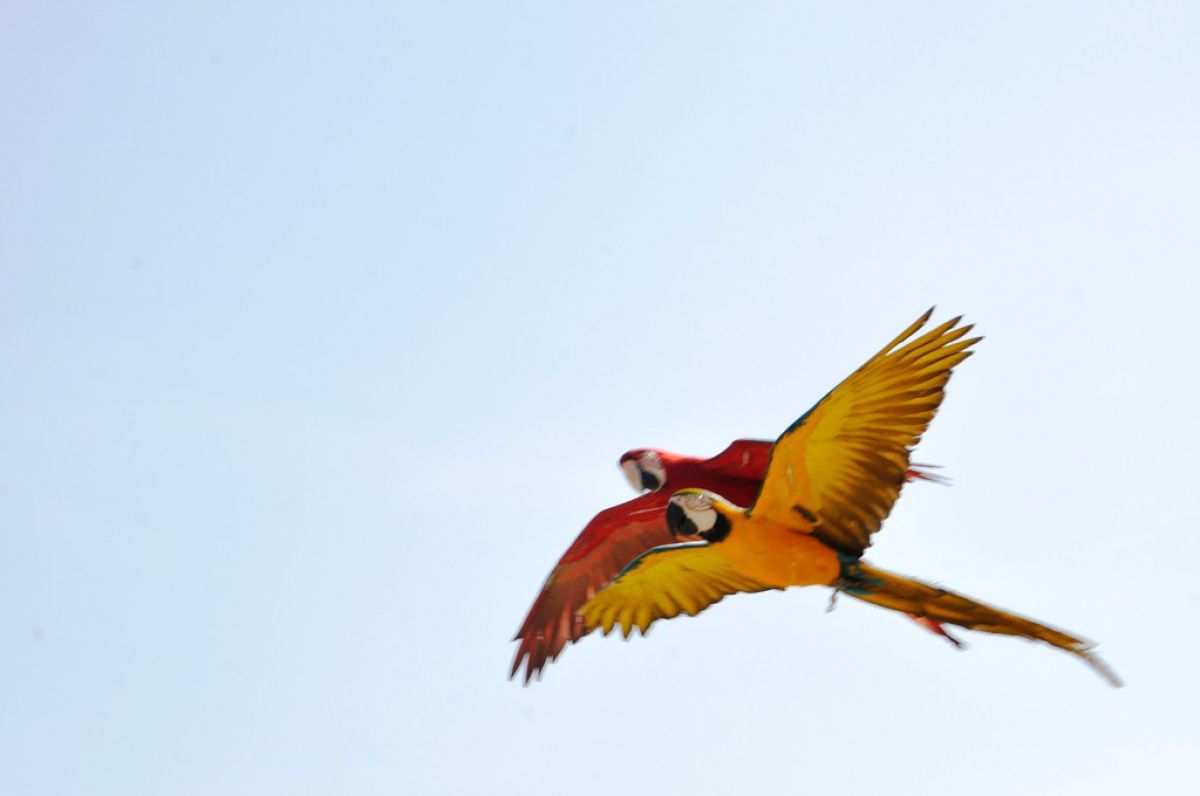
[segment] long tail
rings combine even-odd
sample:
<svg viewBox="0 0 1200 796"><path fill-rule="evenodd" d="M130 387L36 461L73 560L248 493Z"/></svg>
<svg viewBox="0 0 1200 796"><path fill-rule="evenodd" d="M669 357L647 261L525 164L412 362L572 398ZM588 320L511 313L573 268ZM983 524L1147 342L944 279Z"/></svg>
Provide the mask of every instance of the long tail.
<svg viewBox="0 0 1200 796"><path fill-rule="evenodd" d="M1122 685L1121 680L1091 649L1094 645L1090 642L1028 619L984 604L959 594L904 576L882 570L859 561L845 568L845 575L839 590L860 600L915 616L985 632L1015 636L1042 641L1079 657L1116 688Z"/></svg>

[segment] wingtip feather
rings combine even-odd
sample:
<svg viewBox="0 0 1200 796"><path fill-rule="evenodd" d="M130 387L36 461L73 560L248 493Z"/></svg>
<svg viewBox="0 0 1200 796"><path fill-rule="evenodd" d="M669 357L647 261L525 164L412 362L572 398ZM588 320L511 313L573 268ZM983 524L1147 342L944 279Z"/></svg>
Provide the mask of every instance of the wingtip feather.
<svg viewBox="0 0 1200 796"><path fill-rule="evenodd" d="M1124 682L1111 667L1092 650L1092 644L1086 642L1073 652L1085 662L1111 686L1115 688L1124 688Z"/></svg>

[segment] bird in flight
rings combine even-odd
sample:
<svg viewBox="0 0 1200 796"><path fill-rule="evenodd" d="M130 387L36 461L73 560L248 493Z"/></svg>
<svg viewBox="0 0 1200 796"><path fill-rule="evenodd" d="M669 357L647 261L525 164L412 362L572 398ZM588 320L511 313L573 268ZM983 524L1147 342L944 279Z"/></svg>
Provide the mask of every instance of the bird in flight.
<svg viewBox="0 0 1200 796"><path fill-rule="evenodd" d="M620 466L631 486L642 495L602 511L590 521L550 572L513 641L520 641L510 672L510 679L525 665L524 682L540 674L548 661L554 661L568 643L577 641L587 632L577 611L630 561L650 549L676 541L667 524L666 511L671 495L679 489L698 488L721 494L736 503L750 504L758 493L766 473L772 442L739 438L712 458L693 457L650 448L630 450L619 458ZM940 482L945 480L924 470L922 465L911 465L905 477ZM959 644L939 623L914 617L922 626Z"/></svg>
<svg viewBox="0 0 1200 796"><path fill-rule="evenodd" d="M579 610L584 632L600 627L606 635L619 626L627 637L635 627L644 634L656 620L697 614L729 594L818 585L890 609L970 629L1042 641L1081 658L1116 687L1121 681L1081 638L932 585L871 566L861 558L898 497L909 468L909 456L941 404L952 369L969 356L979 337L965 338L972 326L959 326L960 316L918 335L929 319L931 308L785 430L772 447L762 487L750 501L701 487L678 490L667 500L666 520L673 537L698 540L656 547L638 556Z"/></svg>

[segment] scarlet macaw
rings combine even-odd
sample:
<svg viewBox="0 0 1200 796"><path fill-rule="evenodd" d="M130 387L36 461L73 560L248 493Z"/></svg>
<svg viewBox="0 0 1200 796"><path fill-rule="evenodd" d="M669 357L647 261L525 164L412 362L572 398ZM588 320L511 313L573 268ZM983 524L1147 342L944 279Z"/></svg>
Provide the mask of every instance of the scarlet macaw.
<svg viewBox="0 0 1200 796"><path fill-rule="evenodd" d="M751 502L703 488L679 489L667 502L667 524L675 537L701 537L701 541L661 546L640 555L582 607L583 633L600 626L606 635L618 624L627 637L635 626L644 633L654 621L683 614L695 615L728 594L821 584L875 605L967 628L1043 641L1080 657L1116 686L1121 682L1080 638L917 580L875 568L861 558L897 499L909 466L909 456L940 405L953 367L973 353L967 350L982 338L962 339L973 326L956 327L961 318L955 318L912 340L930 317L932 308L786 429L773 446L762 490Z"/></svg>
<svg viewBox="0 0 1200 796"><path fill-rule="evenodd" d="M514 639L520 642L509 677L514 677L525 662L525 683L559 655L567 643L577 641L588 632L576 612L629 562L648 550L675 540L667 525L665 513L671 494L688 487L707 489L729 497L733 501L749 504L757 495L767 468L772 442L740 438L711 459L692 457L655 449L633 449L620 457L620 465L631 486L642 495L598 513L588 524L552 570ZM939 623L913 616L922 626L960 645ZM908 479L943 480L914 466L907 471Z"/></svg>

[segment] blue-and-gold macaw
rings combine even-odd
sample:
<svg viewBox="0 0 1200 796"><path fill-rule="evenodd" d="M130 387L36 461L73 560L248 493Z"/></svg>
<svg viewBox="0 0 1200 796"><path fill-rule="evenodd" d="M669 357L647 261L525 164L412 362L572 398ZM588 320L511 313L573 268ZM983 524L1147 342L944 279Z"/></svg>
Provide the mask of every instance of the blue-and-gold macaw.
<svg viewBox="0 0 1200 796"><path fill-rule="evenodd" d="M701 541L657 547L638 557L579 610L586 631L600 626L606 634L619 625L627 637L634 627L645 633L654 620L697 614L728 594L820 585L882 607L970 629L1043 641L1082 658L1115 686L1121 682L1082 639L944 589L868 565L861 557L898 497L909 467L909 456L940 405L953 367L968 357L979 337L965 338L972 326L960 326L958 317L918 335L932 314L932 308L793 423L774 443L763 485L749 508L743 508L708 490L686 489L675 492L666 508L667 525L676 537L700 537Z"/></svg>

